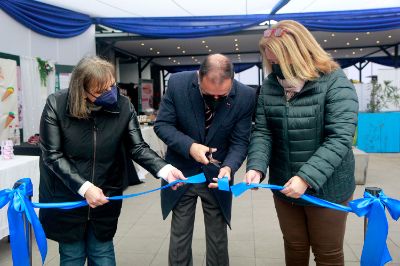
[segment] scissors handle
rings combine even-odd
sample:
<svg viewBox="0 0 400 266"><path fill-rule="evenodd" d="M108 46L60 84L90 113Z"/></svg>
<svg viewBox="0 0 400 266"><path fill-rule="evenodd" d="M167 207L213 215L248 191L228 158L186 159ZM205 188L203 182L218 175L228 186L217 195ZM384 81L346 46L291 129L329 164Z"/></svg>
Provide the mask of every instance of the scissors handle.
<svg viewBox="0 0 400 266"><path fill-rule="evenodd" d="M222 167L220 165L221 162L217 160L212 157L212 149L213 148L209 147L209 156L208 154L209 163L210 163L218 167L218 168Z"/></svg>

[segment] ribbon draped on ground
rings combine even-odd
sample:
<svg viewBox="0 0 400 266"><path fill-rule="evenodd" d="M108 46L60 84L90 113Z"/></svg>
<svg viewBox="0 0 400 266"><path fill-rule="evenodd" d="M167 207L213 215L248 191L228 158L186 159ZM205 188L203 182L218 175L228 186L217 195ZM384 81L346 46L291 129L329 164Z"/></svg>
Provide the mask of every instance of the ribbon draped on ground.
<svg viewBox="0 0 400 266"><path fill-rule="evenodd" d="M36 203L30 202L29 197L32 197L32 184L30 178L25 178L17 181L18 187L11 189L0 190L0 209L9 203L8 214L9 229L13 263L13 265L24 266L30 266L30 259L28 247L28 240L27 231L28 225L24 223L24 216L26 216L27 220L32 226L38 247L42 260L43 265L47 254L47 242L45 234L41 224L33 208L53 208L70 209L88 205L86 201L55 203ZM189 184L202 183L206 181L204 174L203 173L193 176L192 176L185 180L178 180L161 187L147 191L120 196L109 197L108 200L120 200L135 197L168 188L178 183L185 183Z"/></svg>
<svg viewBox="0 0 400 266"><path fill-rule="evenodd" d="M368 219L368 225L361 257L361 266L381 266L392 260L386 243L388 232L388 223L385 212L385 207L386 207L392 218L397 221L400 216L400 201L395 199L389 198L381 191L376 197L367 192L364 193L364 198L354 200L349 203L350 207L345 206L317 198L310 195L302 195L301 198L318 206L346 212L353 212L360 217L365 215ZM237 197L244 193L246 190L254 188L265 188L275 190L281 190L285 187L266 184L247 184L243 182L230 187L232 194ZM221 181L221 184L227 181Z"/></svg>

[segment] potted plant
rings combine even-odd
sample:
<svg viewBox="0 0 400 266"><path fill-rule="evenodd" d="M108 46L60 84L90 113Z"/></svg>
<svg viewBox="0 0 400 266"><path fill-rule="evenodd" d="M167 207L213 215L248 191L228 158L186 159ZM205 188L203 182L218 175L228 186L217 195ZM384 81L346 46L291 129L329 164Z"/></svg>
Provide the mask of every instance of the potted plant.
<svg viewBox="0 0 400 266"><path fill-rule="evenodd" d="M370 102L367 106L369 112L373 113L382 111L383 108L387 108L389 103L391 103L398 107L400 103L400 90L395 86L391 85L392 81L384 81L384 85L378 83L376 79L372 79L372 86Z"/></svg>

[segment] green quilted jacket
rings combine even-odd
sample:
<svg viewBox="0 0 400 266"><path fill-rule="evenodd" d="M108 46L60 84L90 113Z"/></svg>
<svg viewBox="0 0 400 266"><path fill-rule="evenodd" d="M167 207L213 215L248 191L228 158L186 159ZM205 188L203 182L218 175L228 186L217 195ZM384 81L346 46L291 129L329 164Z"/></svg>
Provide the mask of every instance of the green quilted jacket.
<svg viewBox="0 0 400 266"><path fill-rule="evenodd" d="M352 150L352 142L357 122L358 102L356 91L341 69L339 69L329 74L323 75L316 80L307 82L301 91L287 102L283 87L278 83L274 75L270 75L265 79L259 96L256 115L256 122L248 152L247 170L253 169L260 171L265 175L269 166L269 184L283 185L292 177L296 175L302 177L311 187L305 193L330 201L338 203L347 200L355 190L354 169L354 158ZM278 197L301 205L308 204L302 200L288 198L278 191L273 191Z"/></svg>

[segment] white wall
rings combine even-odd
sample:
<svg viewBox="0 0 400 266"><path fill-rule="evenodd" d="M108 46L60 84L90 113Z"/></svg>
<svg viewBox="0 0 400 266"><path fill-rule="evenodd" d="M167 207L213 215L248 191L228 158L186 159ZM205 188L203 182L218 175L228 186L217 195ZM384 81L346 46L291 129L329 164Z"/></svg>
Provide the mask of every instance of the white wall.
<svg viewBox="0 0 400 266"><path fill-rule="evenodd" d="M358 98L359 106L359 111L365 112L369 110L368 109L367 107L370 102L370 97L372 86L372 84L370 83L357 83L359 84L354 84L354 86L356 90Z"/></svg>
<svg viewBox="0 0 400 266"><path fill-rule="evenodd" d="M370 83L371 79L367 76L376 75L378 76L378 81L382 82L385 80L389 80L393 81L392 84L400 88L400 69L395 69L391 67L386 66L373 63L369 63L362 71L362 79L363 83ZM237 74L235 76L236 79L245 84L252 85L258 85L258 76L257 67L254 67L247 70ZM359 80L359 71L353 66L343 69L349 79Z"/></svg>
<svg viewBox="0 0 400 266"><path fill-rule="evenodd" d="M374 63L369 63L362 71L362 82L365 83L370 83L371 79L371 78L367 76L375 75L380 75L381 70L394 70L394 68ZM353 66L352 66L345 69L344 70L349 79L358 80L359 80L359 71ZM378 81L382 81L385 80L383 76L382 79L378 77Z"/></svg>
<svg viewBox="0 0 400 266"><path fill-rule="evenodd" d="M137 84L139 82L138 65L139 64L120 64L119 67L119 82L124 83L135 83ZM143 70L142 75L142 79L151 79L151 72L150 65L149 65ZM142 65L146 62L142 61Z"/></svg>
<svg viewBox="0 0 400 266"><path fill-rule="evenodd" d="M390 83L400 89L400 68L396 69L395 68L377 64L373 63L370 63L362 70L363 84L355 84L359 98L360 107L360 111L366 111L370 99L371 85L371 80L368 76L372 75L376 75L378 78L378 83L383 84L384 81L393 81ZM352 67L346 68L345 72L349 79L359 80L359 72L353 65ZM387 108L383 108L382 111L399 111L400 106L395 106L394 104L390 103Z"/></svg>
<svg viewBox="0 0 400 266"><path fill-rule="evenodd" d="M62 39L50 38L39 34L33 31L16 21L2 10L0 10L0 36L2 36L0 43L0 52L21 56L35 57L39 57L45 60L53 60L56 64L69 65L75 65L84 55L96 55L95 40L95 28L93 24L87 31L80 35L72 38Z"/></svg>
<svg viewBox="0 0 400 266"><path fill-rule="evenodd" d="M239 73L235 74L235 79L239 81L244 84L249 85L257 85L259 84L258 79L258 73L259 69L257 66L253 66L252 68L246 70Z"/></svg>
<svg viewBox="0 0 400 266"><path fill-rule="evenodd" d="M383 83L383 81L392 81L391 84L391 85L395 86L400 89L400 68L396 69L392 68L379 68L377 72L378 74L378 82Z"/></svg>

